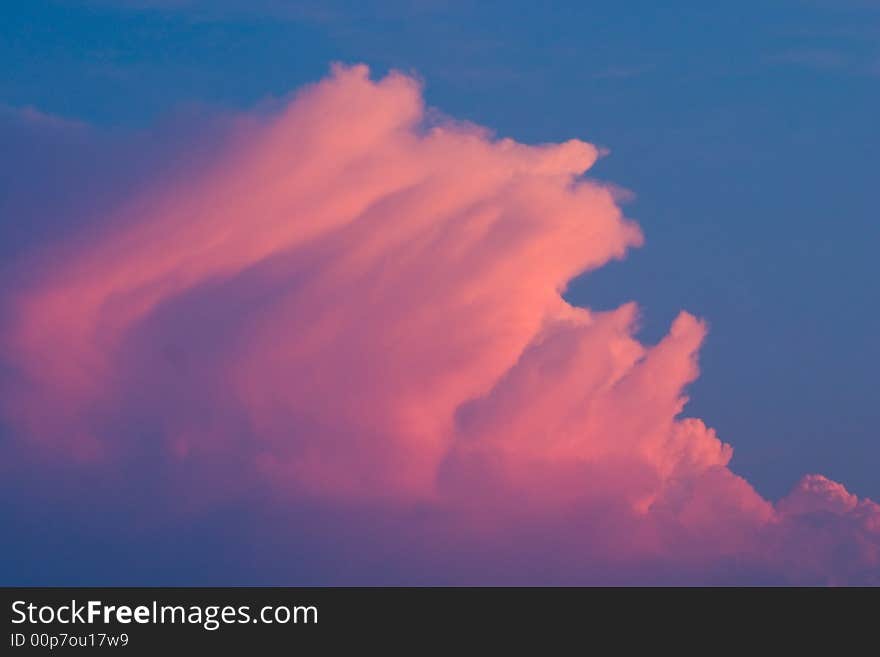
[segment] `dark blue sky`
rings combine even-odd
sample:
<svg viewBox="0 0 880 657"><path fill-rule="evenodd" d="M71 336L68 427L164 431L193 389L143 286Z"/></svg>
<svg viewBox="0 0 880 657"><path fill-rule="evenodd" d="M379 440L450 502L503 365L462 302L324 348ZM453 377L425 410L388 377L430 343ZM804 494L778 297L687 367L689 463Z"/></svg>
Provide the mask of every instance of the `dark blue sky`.
<svg viewBox="0 0 880 657"><path fill-rule="evenodd" d="M130 0L92 2L13 0L0 8L0 109L25 107L116 130L134 130L192 106L246 108L323 76L332 60L368 62L378 74L392 67L416 72L425 80L427 101L450 115L492 127L499 134L534 143L580 137L612 150L592 173L636 193L626 211L643 226L646 247L571 286L569 297L574 302L604 309L635 298L644 308L644 339L655 341L681 307L708 319L712 330L702 356L703 375L693 387L688 413L703 418L736 448L733 467L771 499L783 495L804 472L823 472L860 495L880 498L877 379L880 320L876 291L877 207L880 98L880 3L870 1L638 2L498 2L457 3L455 10L440 2L334 2ZM21 234L15 216L1 216L2 231Z"/></svg>

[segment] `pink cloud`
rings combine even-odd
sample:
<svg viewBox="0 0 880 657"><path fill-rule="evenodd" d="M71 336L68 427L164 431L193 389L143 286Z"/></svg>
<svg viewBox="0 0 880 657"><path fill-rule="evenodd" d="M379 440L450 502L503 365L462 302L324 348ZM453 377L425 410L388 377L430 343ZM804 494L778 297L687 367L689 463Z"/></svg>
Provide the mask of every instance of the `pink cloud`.
<svg viewBox="0 0 880 657"><path fill-rule="evenodd" d="M615 580L662 563L705 576L734 563L793 582L876 583L880 560L880 507L817 475L806 477L791 495L774 506L727 468L733 450L699 419L682 417L686 388L698 375L697 354L707 326L686 312L677 317L666 337L651 347L633 338L638 310L633 303L605 313L572 307L561 298L567 282L641 244L641 233L619 210L615 190L582 177L600 153L581 141L535 146L491 138L483 129L450 121L427 122L418 82L397 73L372 82L365 66L335 67L329 79L303 90L275 115L237 122L223 151L209 163L144 190L79 236L23 259L18 266L24 284L5 293L0 353L17 378L5 393L1 409L24 445L93 469L107 467L133 448L130 427L143 427L172 470L193 463L209 472L198 482L169 475L168 484L191 502L188 514L240 493L254 482L268 486L281 509L308 501L336 508L369 504L390 516L415 508L431 509L432 518L383 538L412 546L408 556L442 579L518 581L509 568L532 555L542 555L546 582ZM438 541L449 546L448 555L432 557L423 546Z"/></svg>

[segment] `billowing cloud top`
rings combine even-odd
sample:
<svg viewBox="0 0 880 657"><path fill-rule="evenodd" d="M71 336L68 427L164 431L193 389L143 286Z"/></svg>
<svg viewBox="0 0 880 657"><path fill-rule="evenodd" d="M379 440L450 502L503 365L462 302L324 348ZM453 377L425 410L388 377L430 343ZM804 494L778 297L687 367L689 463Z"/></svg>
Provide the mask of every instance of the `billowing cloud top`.
<svg viewBox="0 0 880 657"><path fill-rule="evenodd" d="M310 529L357 542L357 533L322 525L320 513L365 507L388 521L374 560L396 545L402 572L428 572L428 580L461 582L722 581L741 581L880 583L880 507L815 474L805 478L790 496L773 505L727 468L732 452L701 420L680 417L686 400L682 390L698 376L696 355L707 327L683 312L660 343L647 347L632 337L638 311L633 303L605 313L570 306L561 296L567 282L642 243L639 228L622 216L612 189L582 178L599 153L582 141L529 147L450 120L427 120L418 82L396 72L375 83L364 66L335 67L330 78L300 92L281 110L233 123L219 152L135 192L119 208L51 247L22 257L2 300L3 417L16 435L14 458L63 459L73 470L112 468L149 443L154 473L186 503L168 514L196 514L259 485L279 510L317 509Z"/></svg>

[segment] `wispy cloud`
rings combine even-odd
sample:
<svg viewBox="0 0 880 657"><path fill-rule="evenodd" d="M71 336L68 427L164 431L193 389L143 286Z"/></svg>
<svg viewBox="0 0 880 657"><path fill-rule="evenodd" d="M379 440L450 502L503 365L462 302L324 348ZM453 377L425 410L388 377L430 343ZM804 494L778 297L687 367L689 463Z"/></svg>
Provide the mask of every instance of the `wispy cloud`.
<svg viewBox="0 0 880 657"><path fill-rule="evenodd" d="M591 77L598 80L618 80L636 78L650 73L656 69L656 65L648 64L642 65L634 65L628 66L624 65L616 66L610 66L593 73Z"/></svg>

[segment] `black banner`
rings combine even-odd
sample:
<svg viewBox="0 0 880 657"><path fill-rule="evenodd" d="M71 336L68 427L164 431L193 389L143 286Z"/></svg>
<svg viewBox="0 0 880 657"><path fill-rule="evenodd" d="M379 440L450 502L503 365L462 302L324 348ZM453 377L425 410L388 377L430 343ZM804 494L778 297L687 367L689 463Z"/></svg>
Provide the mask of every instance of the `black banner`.
<svg viewBox="0 0 880 657"><path fill-rule="evenodd" d="M415 655L441 648L466 650L476 638L494 645L529 646L544 655L551 645L583 646L578 652L598 652L599 643L611 641L618 650L634 649L645 641L679 647L712 631L729 638L733 627L742 636L783 631L786 623L776 613L780 608L797 613L799 635L821 628L803 621L821 608L825 628L830 620L828 593L763 589L709 590L629 589L349 588L3 588L5 632L1 654L45 653L58 654L204 654L213 649L240 655L244 651L319 650L318 654L356 653L391 647L408 649Z"/></svg>

